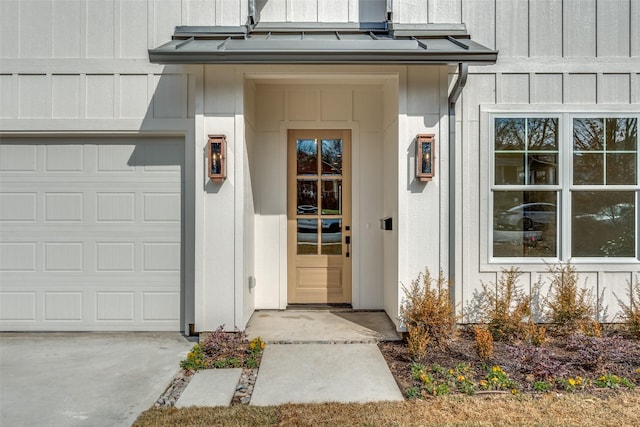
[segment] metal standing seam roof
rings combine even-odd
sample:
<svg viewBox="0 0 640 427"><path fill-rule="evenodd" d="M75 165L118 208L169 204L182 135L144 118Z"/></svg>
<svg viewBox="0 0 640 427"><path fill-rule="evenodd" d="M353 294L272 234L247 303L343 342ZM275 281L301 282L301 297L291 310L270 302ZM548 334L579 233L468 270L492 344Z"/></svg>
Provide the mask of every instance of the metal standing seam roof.
<svg viewBox="0 0 640 427"><path fill-rule="evenodd" d="M289 24L260 23L253 28L245 27L176 27L172 41L148 51L151 63L168 64L209 63L228 64L443 64L464 62L473 65L495 64L498 52L473 41L466 32L464 24L438 25L434 24L418 25L395 25L390 28L384 24Z"/></svg>

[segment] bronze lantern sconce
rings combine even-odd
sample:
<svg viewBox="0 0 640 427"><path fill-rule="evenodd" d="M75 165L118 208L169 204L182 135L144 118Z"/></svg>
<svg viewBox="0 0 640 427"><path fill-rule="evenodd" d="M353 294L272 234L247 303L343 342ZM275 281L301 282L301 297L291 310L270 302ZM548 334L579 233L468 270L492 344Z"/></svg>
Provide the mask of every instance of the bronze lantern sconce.
<svg viewBox="0 0 640 427"><path fill-rule="evenodd" d="M211 181L220 182L226 179L226 135L209 135L208 144L208 176Z"/></svg>
<svg viewBox="0 0 640 427"><path fill-rule="evenodd" d="M431 134L419 134L416 138L416 178L418 181L425 182L431 181L435 172L434 154L435 148L435 135Z"/></svg>

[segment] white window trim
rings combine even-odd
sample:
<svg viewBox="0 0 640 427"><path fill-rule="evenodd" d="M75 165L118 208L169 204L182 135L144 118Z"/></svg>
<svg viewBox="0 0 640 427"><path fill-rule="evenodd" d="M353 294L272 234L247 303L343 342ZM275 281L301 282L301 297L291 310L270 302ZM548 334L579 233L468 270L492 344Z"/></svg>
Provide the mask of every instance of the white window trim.
<svg viewBox="0 0 640 427"><path fill-rule="evenodd" d="M571 243L569 227L564 225L571 223L571 191L577 188L581 190L601 189L601 186L573 186L572 166L573 150L561 145L573 140L572 129L573 118L596 117L636 117L640 126L640 105L534 105L520 104L518 105L480 105L480 142L479 146L480 170L490 173L480 173L480 190L488 192L487 197L480 197L480 224L484 225L480 233L480 263L481 271L492 271L501 266L525 265L529 267L544 270L552 263L571 261L576 267L587 266L592 269L594 264L601 264L609 271L628 271L629 265L640 265L640 226L636 226L635 236L636 244L636 257L584 257L570 258ZM558 186L531 186L530 190L558 191L559 196L558 215L558 234L559 244L556 257L535 258L521 257L493 257L493 198L492 194L495 189L495 158L493 148L494 127L493 123L494 117L559 117L559 136L560 140L559 157ZM636 185L608 186L608 190L636 190L636 218L640 218L640 148L636 160L636 169L639 176ZM499 186L500 190L522 189L522 186Z"/></svg>

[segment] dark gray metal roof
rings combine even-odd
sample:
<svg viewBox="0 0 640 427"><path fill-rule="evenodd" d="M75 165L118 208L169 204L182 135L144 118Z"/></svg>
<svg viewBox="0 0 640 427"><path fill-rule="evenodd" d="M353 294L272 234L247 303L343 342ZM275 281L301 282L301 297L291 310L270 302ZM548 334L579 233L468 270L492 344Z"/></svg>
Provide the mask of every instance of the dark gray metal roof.
<svg viewBox="0 0 640 427"><path fill-rule="evenodd" d="M473 65L494 64L497 58L497 52L473 41L467 34L464 24L441 25L436 24L418 25L406 25L379 23L347 23L337 24L315 23L259 23L254 27L241 26L235 27L176 27L173 40L148 52L151 63L170 64L210 63L247 64L440 64L465 62Z"/></svg>

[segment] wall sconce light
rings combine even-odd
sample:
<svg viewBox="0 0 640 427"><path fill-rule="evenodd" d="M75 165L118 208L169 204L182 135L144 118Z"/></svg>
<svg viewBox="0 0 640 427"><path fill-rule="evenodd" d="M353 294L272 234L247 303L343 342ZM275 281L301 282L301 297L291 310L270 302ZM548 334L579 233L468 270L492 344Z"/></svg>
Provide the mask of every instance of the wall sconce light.
<svg viewBox="0 0 640 427"><path fill-rule="evenodd" d="M208 144L208 177L213 181L222 181L226 179L226 135L209 135Z"/></svg>
<svg viewBox="0 0 640 427"><path fill-rule="evenodd" d="M435 145L435 135L431 134L419 134L416 138L416 179L422 182L427 181L431 181L434 175L435 169L434 157Z"/></svg>

